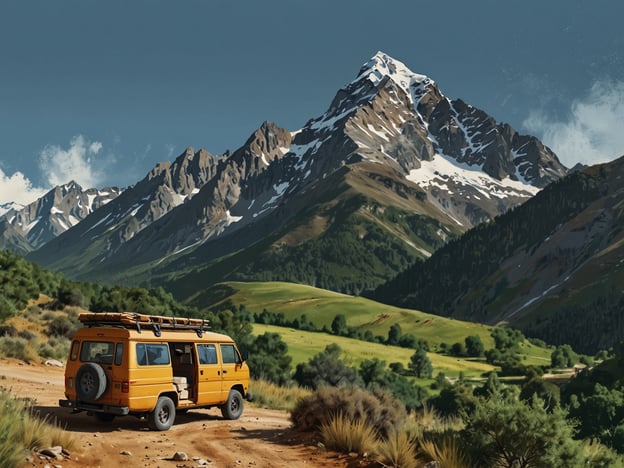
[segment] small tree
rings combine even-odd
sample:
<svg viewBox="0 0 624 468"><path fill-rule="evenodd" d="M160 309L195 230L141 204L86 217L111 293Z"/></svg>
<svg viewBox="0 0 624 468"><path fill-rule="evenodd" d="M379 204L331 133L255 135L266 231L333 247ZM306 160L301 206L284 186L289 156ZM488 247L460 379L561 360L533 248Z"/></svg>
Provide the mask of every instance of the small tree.
<svg viewBox="0 0 624 468"><path fill-rule="evenodd" d="M462 356L466 355L466 350L464 344L460 342L456 342L451 346L450 353L453 356Z"/></svg>
<svg viewBox="0 0 624 468"><path fill-rule="evenodd" d="M472 335L465 338L465 348L467 356L474 357L480 357L484 355L484 346L481 339L478 335Z"/></svg>
<svg viewBox="0 0 624 468"><path fill-rule="evenodd" d="M501 390L502 386L500 381L496 372L490 372L486 381L481 387L476 388L473 392L475 396L479 396L487 398L491 398L491 397L499 394Z"/></svg>
<svg viewBox="0 0 624 468"><path fill-rule="evenodd" d="M421 378L430 378L433 372L433 368L430 360L427 355L426 351L423 349L419 349L411 356L408 368L413 372L416 377Z"/></svg>
<svg viewBox="0 0 624 468"><path fill-rule="evenodd" d="M557 368L568 367L572 367L578 360L578 356L572 349L570 345L565 344L556 347L556 349L552 352L551 357L551 365Z"/></svg>
<svg viewBox="0 0 624 468"><path fill-rule="evenodd" d="M387 338L386 344L391 345L399 345L400 340L402 335L402 331L401 326L397 323L396 323L392 325L391 326L388 333L388 340Z"/></svg>
<svg viewBox="0 0 624 468"><path fill-rule="evenodd" d="M341 314L337 314L331 324L331 329L332 333L339 336L344 336L347 332L347 328L346 317Z"/></svg>
<svg viewBox="0 0 624 468"><path fill-rule="evenodd" d="M279 334L267 332L262 335L256 337L251 348L253 351L249 358L249 364L251 376L255 378L262 378L280 385L285 385L290 380L291 364L292 359L288 354L288 347Z"/></svg>
<svg viewBox="0 0 624 468"><path fill-rule="evenodd" d="M543 401L535 397L529 405L514 398L491 398L478 404L474 412L466 422L466 427L463 433L463 439L480 466L494 466L510 468L519 468L557 466L585 466L582 443L573 439L574 430L567 420L565 410L556 407L551 413L545 409Z"/></svg>
<svg viewBox="0 0 624 468"><path fill-rule="evenodd" d="M552 383L546 381L538 377L534 377L522 386L522 389L520 395L520 399L528 403L532 401L535 396L539 397L541 401L543 401L547 410L551 411L560 404L560 390L558 386Z"/></svg>
<svg viewBox="0 0 624 468"><path fill-rule="evenodd" d="M293 378L302 386L314 389L324 386L334 386L339 387L353 385L358 386L362 384L361 380L356 369L350 367L340 358L342 351L340 347L336 344L331 344L326 347L324 351L314 356L306 363L298 364Z"/></svg>

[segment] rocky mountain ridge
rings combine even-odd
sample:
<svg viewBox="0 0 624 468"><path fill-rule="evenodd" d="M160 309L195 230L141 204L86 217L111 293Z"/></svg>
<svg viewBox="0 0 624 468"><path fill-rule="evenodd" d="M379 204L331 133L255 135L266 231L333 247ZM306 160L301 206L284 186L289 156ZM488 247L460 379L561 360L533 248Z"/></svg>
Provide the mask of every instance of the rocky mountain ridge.
<svg viewBox="0 0 624 468"><path fill-rule="evenodd" d="M374 226L380 227L400 255L408 259L429 256L440 244L453 235L500 214L533 196L541 187L567 173L554 154L534 137L518 135L514 130L461 101L447 99L430 78L411 72L404 64L380 52L362 67L355 80L339 91L324 114L307 122L301 130L290 132L266 121L238 150L218 156L189 149L172 164L160 164L141 181L94 215L30 255L32 260L69 273L104 278L137 268L165 274L179 268L202 268L206 264L261 243L260 250L245 256L249 271L259 255L296 248L329 235L352 214L363 241ZM393 220L384 219L385 207L400 210ZM386 264L386 275L404 263ZM340 205L348 211L336 211Z"/></svg>

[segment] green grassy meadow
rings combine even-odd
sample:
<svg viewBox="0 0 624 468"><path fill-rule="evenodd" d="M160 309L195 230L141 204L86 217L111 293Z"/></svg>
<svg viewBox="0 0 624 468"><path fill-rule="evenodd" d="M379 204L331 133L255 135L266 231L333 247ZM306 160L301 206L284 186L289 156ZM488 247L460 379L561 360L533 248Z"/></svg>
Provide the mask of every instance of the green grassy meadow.
<svg viewBox="0 0 624 468"><path fill-rule="evenodd" d="M308 361L312 356L323 351L330 344L335 343L342 349L347 363L351 366L358 367L362 361L377 358L389 364L393 362L401 362L406 367L415 350L404 348L374 343L322 333L304 331L270 325L254 324L253 329L253 335L260 335L267 332L279 334L288 346L289 354L293 359L293 367L300 363ZM434 374L441 371L449 377L458 377L461 371L468 378L480 378L483 373L492 371L496 368L482 360L459 358L432 353L427 353L434 368Z"/></svg>
<svg viewBox="0 0 624 468"><path fill-rule="evenodd" d="M364 331L369 330L374 334L387 338L389 327L396 323L400 324L403 334L409 333L428 342L431 350L436 351L441 343L451 344L463 341L467 335L479 335L486 349L492 348L494 344L491 334L492 327L438 316L415 310L398 308L360 297L351 296L300 284L277 282L227 282L206 290L202 294L202 308L213 308L221 306L245 306L247 310L256 313L266 310L283 314L289 321L304 315L318 328L329 327L337 314L345 315L348 327L356 327ZM280 333L288 343L295 362L301 362L324 349L327 344L348 339L321 333L308 333L275 326L272 331ZM356 359L367 359L381 352L388 363L403 360L392 356L406 356L405 361L413 354L412 350L355 340L349 340L352 344L345 346ZM522 353L526 358L522 363L536 365L549 364L552 350L523 342ZM467 371L463 364L453 364L455 357L435 355L450 370ZM474 363L466 366L471 369L486 371ZM295 332L300 334L301 344L290 334ZM266 325L254 324L255 330L261 330ZM394 351L381 351L387 349Z"/></svg>
<svg viewBox="0 0 624 468"><path fill-rule="evenodd" d="M203 292L202 308L209 309L224 303L238 306L242 304L250 311L254 313L267 309L272 312L282 312L289 321L304 315L320 329L324 326L329 327L337 314L345 315L348 327L357 327L364 331L369 330L375 335L387 336L390 326L396 323L400 324L403 334L410 333L417 337L427 340L433 350L441 343L453 344L470 335L479 335L486 348L493 347L493 341L490 335L491 327L483 325L450 319L414 310L404 309L379 303L365 298L351 296L300 284L273 282L228 282L217 286L219 294L210 289ZM225 289L229 290L229 295L222 294Z"/></svg>

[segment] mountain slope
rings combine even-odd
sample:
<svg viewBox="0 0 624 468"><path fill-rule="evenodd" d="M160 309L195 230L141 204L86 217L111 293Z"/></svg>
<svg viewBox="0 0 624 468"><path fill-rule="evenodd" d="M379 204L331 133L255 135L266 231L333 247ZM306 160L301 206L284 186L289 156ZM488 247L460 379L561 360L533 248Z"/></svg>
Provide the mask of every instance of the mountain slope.
<svg viewBox="0 0 624 468"><path fill-rule="evenodd" d="M250 279L288 279L349 291L359 291L379 284L418 258L426 258L449 238L528 199L549 182L560 178L566 171L553 153L533 137L523 136L462 101L446 99L431 79L411 72L405 65L380 52L362 67L355 80L339 91L326 112L293 133L266 122L237 151L209 158L214 163L189 200L158 212L158 216L137 218L134 211L144 209L143 198L155 199L146 179L97 216L34 253L30 259L83 278L139 281L170 284L177 292L227 278ZM138 186L149 188L138 194Z"/></svg>
<svg viewBox="0 0 624 468"><path fill-rule="evenodd" d="M570 343L577 349L591 353L617 344L624 332L624 297L621 286L624 280L624 158L577 172L548 187L525 204L498 218L492 223L475 228L436 252L430 259L407 270L377 290L373 296L378 300L408 306L451 317L490 323L505 321L521 327L527 332L554 343Z"/></svg>
<svg viewBox="0 0 624 468"><path fill-rule="evenodd" d="M42 197L26 206L11 206L0 218L0 248L8 249L23 253L27 253L40 247L72 227L77 225L89 215L116 198L122 191L114 186L100 190L92 189L83 190L76 182L72 181L67 184L55 187Z"/></svg>

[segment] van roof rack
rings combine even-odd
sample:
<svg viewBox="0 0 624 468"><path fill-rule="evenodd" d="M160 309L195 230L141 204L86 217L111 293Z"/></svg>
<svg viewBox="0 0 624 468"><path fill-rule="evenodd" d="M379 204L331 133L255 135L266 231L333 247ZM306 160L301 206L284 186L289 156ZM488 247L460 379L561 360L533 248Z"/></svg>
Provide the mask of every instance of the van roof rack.
<svg viewBox="0 0 624 468"><path fill-rule="evenodd" d="M151 328L156 336L161 336L161 329L172 330L195 330L200 338L205 330L206 332L210 329L208 320L200 319L151 315L128 312L100 313L89 312L78 314L78 320L88 327L97 326L120 326L126 328L136 328L137 332L141 334L141 327Z"/></svg>

